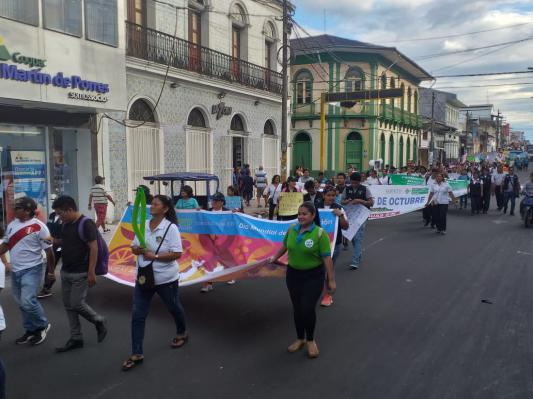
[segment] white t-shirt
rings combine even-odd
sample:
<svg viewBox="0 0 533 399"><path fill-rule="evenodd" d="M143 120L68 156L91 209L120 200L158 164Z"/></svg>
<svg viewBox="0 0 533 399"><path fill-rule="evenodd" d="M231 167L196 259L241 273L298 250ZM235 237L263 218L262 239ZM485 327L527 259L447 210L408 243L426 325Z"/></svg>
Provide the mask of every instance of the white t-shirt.
<svg viewBox="0 0 533 399"><path fill-rule="evenodd" d="M179 265L177 261L164 262L158 260L154 260L153 265L155 285L159 285L172 282L179 279ZM155 253L167 229L171 222L164 218L159 225L153 230L150 229L150 222L146 221L145 238L146 246L149 251ZM178 227L173 223L169 229L167 234L159 250L158 254L173 252L174 253L183 253L181 237ZM152 261L144 260L143 255L139 255L137 259L137 267L143 267L148 265ZM140 244L136 236L132 244L132 246L139 246Z"/></svg>
<svg viewBox="0 0 533 399"><path fill-rule="evenodd" d="M6 238L2 241L8 245L9 241L20 231L25 230L27 234L14 245L10 250L10 257L13 272L16 272L38 266L43 263L42 251L52 246L52 239L49 231L46 225L36 218L33 218L25 222L20 222L17 218L7 226Z"/></svg>
<svg viewBox="0 0 533 399"><path fill-rule="evenodd" d="M450 186L446 182L442 182L439 184L435 182L435 183L430 186L430 191L433 195L432 202L435 204L449 204L450 200L449 193L453 191Z"/></svg>
<svg viewBox="0 0 533 399"><path fill-rule="evenodd" d="M375 185L380 185L381 183L379 178L377 176L376 178L369 176L366 180L366 182L368 186Z"/></svg>
<svg viewBox="0 0 533 399"><path fill-rule="evenodd" d="M273 199L273 204L277 205L279 197L281 193L281 190L282 186L280 183L276 188L273 184L269 184L267 188L265 193L263 194L268 197Z"/></svg>

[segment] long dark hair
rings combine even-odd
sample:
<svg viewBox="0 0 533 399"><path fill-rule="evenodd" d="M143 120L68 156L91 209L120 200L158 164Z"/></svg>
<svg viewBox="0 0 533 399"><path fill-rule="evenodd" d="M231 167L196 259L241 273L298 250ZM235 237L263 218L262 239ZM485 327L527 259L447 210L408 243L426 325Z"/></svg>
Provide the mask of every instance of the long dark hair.
<svg viewBox="0 0 533 399"><path fill-rule="evenodd" d="M153 199L157 199L162 202L163 205L168 209L166 213L165 214L165 218L171 222L172 223L178 225L178 222L173 202L171 198L165 195L159 195L153 196Z"/></svg>
<svg viewBox="0 0 533 399"><path fill-rule="evenodd" d="M313 202L309 201L306 201L300 205L300 208L304 208L310 213L314 216L314 222L317 226L321 226L320 218L319 217L319 213L315 206Z"/></svg>

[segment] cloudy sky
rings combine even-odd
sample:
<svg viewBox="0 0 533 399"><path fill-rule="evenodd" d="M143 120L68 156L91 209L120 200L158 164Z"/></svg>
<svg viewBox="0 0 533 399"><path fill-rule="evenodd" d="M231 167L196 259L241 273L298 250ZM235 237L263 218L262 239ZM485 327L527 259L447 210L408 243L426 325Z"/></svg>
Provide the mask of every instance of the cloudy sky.
<svg viewBox="0 0 533 399"><path fill-rule="evenodd" d="M396 47L434 76L445 75L523 71L533 66L533 0L368 0L292 0L297 8L295 19L310 34L324 34L324 9L326 14L326 33L376 44ZM438 78L433 87L456 93L465 104L494 104L495 111L500 110L513 129L526 131L528 138L533 141L533 73L529 74L460 78ZM474 51L463 51L487 46L491 47ZM440 54L461 51L455 54ZM304 32L298 32L304 38Z"/></svg>

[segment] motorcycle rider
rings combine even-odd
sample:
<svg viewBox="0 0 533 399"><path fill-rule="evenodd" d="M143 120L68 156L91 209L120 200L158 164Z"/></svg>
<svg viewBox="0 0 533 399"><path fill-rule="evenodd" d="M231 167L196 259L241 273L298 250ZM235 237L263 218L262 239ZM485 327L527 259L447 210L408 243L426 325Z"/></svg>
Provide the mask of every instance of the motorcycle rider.
<svg viewBox="0 0 533 399"><path fill-rule="evenodd" d="M522 190L521 194L525 195L526 196L533 197L533 173L531 173L530 177L530 181L526 183ZM521 200L520 207L520 213L523 218L524 215L524 202L525 198Z"/></svg>

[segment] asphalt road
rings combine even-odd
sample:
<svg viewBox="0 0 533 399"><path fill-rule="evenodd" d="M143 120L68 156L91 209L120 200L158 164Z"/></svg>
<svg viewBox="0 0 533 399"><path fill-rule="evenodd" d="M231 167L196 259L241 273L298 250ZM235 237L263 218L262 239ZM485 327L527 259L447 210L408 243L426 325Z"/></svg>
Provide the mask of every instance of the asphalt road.
<svg viewBox="0 0 533 399"><path fill-rule="evenodd" d="M533 391L533 229L525 230L519 216L502 215L493 208L488 215L472 216L466 211L450 210L447 236L441 236L422 226L420 213L370 223L367 229L363 265L359 271L348 271L349 252L343 252L337 267L338 294L332 307L319 309L317 339L321 352L319 360L308 360L302 352L290 356L285 348L294 338L290 303L283 280L239 281L234 287L219 283L210 294L201 294L196 286L182 289L181 295L189 323L190 341L183 349L171 350L169 344L173 331L171 319L158 299L154 301L146 330L145 363L129 373L120 372L120 366L130 351L130 327L131 289L104 279L91 291L89 302L108 318L110 333L105 342L97 345L93 327L84 321L85 348L71 353L55 354L53 348L68 339L67 321L58 293L42 302L53 325L48 340L39 347L20 347L12 343L21 332L20 316L8 288L0 295L9 324L0 345L0 355L8 371L8 398L27 399L88 398L348 398L409 399L532 398Z"/></svg>

